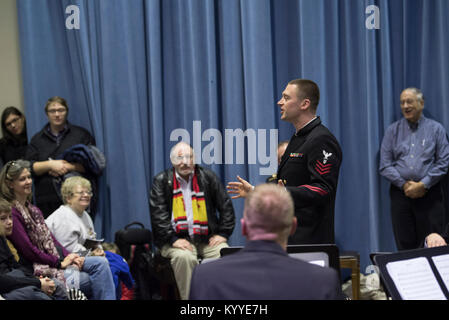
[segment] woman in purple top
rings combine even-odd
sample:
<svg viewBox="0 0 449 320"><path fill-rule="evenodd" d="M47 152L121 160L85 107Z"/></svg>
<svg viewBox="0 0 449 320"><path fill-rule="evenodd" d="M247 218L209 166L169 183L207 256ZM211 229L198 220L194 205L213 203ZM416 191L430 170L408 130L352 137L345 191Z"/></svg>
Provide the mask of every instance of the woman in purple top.
<svg viewBox="0 0 449 320"><path fill-rule="evenodd" d="M81 257L77 254L68 252L54 237L46 225L41 211L30 202L32 194L32 181L30 171L30 162L22 160L8 162L0 172L0 195L12 203L13 231L9 238L24 259L33 267L35 276L49 276L61 280L70 288L78 288L85 293L88 298L96 300L115 300L114 284L107 260L103 257Z"/></svg>

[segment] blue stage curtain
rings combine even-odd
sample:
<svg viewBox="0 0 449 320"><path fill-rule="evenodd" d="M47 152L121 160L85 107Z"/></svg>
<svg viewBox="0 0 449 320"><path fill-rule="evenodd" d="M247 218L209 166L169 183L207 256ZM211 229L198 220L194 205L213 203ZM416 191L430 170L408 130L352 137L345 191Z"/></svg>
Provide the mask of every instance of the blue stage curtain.
<svg viewBox="0 0 449 320"><path fill-rule="evenodd" d="M225 184L239 175L255 184L266 180L259 169L266 166L258 156L256 164L250 164L255 154L246 154L241 164L236 158L237 146L232 150L225 144L225 133L229 129L255 132L259 143L263 137L270 142L270 129L277 129L279 140L289 139L294 130L290 124L281 122L277 102L287 82L295 78L309 78L317 82L322 92L318 113L340 142L344 153L336 202L336 240L341 250L358 250L361 255L362 270L369 262L368 254L373 251L395 251L389 209L388 183L378 175L379 149L384 132L389 124L400 118L399 95L403 88L413 86L421 88L426 96L425 114L440 121L447 128L449 124L449 77L448 0L398 0L359 1L351 0L99 0L17 0L26 115L30 137L46 123L44 104L49 97L58 95L67 99L70 107L69 120L90 130L108 159L107 167L101 179L100 208L95 224L100 234L112 242L114 233L128 223L137 220L150 227L148 196L153 176L169 166L169 150L176 143L169 138L176 129L186 129L201 161L210 142L221 137L222 149L213 154L220 161L203 163L217 173ZM233 200L237 215L235 231L230 240L231 245L245 244L239 228L244 200ZM76 5L80 13L80 29L66 29L66 7ZM379 7L380 29L367 29L366 24L372 13L365 11L370 4ZM234 159L225 164L225 158L234 152Z"/></svg>

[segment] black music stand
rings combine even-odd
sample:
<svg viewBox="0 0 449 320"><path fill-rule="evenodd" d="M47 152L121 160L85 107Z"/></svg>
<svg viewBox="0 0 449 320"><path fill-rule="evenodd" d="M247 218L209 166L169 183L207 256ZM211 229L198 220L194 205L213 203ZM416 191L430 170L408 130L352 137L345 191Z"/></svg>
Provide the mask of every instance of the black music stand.
<svg viewBox="0 0 449 320"><path fill-rule="evenodd" d="M408 299L412 300L433 299L449 299L449 292L445 282L449 284L449 272L445 271L445 265L449 265L449 246L442 246L444 247L427 248L403 251L389 254L378 254L373 256L376 265L378 266L381 279L386 290L393 300L403 300ZM431 296L436 298L425 298Z"/></svg>

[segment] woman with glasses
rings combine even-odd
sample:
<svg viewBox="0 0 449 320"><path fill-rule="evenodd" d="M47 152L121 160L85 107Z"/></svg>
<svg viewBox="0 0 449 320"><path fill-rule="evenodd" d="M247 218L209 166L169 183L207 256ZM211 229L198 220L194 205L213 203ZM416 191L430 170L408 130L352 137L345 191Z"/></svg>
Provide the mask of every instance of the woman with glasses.
<svg viewBox="0 0 449 320"><path fill-rule="evenodd" d="M23 258L32 266L36 276L47 276L60 280L70 288L80 289L89 299L98 300L115 300L115 291L114 284L107 260L103 257L82 257L65 249L55 238L47 226L40 210L30 202L32 191L32 181L29 162L22 160L8 162L0 172L0 196L9 201L12 205L13 233L8 237Z"/></svg>
<svg viewBox="0 0 449 320"><path fill-rule="evenodd" d="M127 263L121 256L109 251L104 251L100 243L96 238L96 234L92 220L86 210L89 207L92 195L91 186L90 182L86 179L80 176L74 176L66 179L62 185L61 190L64 205L62 205L45 220L48 227L57 240L70 252L84 252L91 250L90 254L96 256L105 256L109 263L113 277L117 297L121 296L120 281L121 279L128 289L132 289L134 282Z"/></svg>
<svg viewBox="0 0 449 320"><path fill-rule="evenodd" d="M96 248L91 248L86 245L86 240L95 240L96 236L92 219L86 211L89 206L92 195L91 186L90 182L86 179L80 176L73 176L65 180L61 188L61 193L64 204L62 205L45 220L47 225L54 236L65 248L71 252L80 252Z"/></svg>
<svg viewBox="0 0 449 320"><path fill-rule="evenodd" d="M3 137L0 140L0 159L3 165L9 161L24 158L27 146L27 138L26 121L24 116L21 111L15 107L11 106L4 109L1 118L1 125Z"/></svg>

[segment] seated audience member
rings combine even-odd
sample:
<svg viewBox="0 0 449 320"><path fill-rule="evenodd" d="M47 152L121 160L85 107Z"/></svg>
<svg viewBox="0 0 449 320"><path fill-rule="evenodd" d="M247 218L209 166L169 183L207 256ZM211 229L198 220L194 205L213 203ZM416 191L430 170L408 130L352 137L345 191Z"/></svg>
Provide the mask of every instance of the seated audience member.
<svg viewBox="0 0 449 320"><path fill-rule="evenodd" d="M62 185L61 192L64 204L51 214L45 221L50 230L55 237L68 251L77 253L91 249L95 251L96 248L86 248L85 244L86 240L95 240L96 236L92 219L85 210L89 207L92 194L90 181L80 176L75 176L66 179ZM103 252L98 248L98 255L103 255Z"/></svg>
<svg viewBox="0 0 449 320"><path fill-rule="evenodd" d="M39 208L31 204L30 200L32 193L32 182L29 162L22 160L8 162L0 172L0 196L9 201L12 205L13 231L8 238L12 243L26 263L33 266L34 275L55 278L70 286L73 282L65 283L68 277L74 280L73 286L85 293L89 299L100 300L115 300L114 284L107 260L102 257L89 257L85 258L73 253L68 252L53 236L47 226Z"/></svg>
<svg viewBox="0 0 449 320"><path fill-rule="evenodd" d="M441 235L437 233L432 233L427 236L425 240L425 246L431 248L433 247L444 246L449 242L449 224L447 224L445 230Z"/></svg>
<svg viewBox="0 0 449 320"><path fill-rule="evenodd" d="M78 144L91 145L95 145L95 140L86 129L70 124L67 119L69 109L66 100L60 97L52 97L46 102L45 111L49 121L42 130L33 136L29 144L26 155L26 159L31 161L31 172L33 175L35 186L35 199L37 207L39 207L45 218L57 209L62 203L55 189L53 181L53 177L61 177L70 172L85 173L85 168L79 163L71 163L64 160L54 160L66 150L73 146Z"/></svg>
<svg viewBox="0 0 449 320"><path fill-rule="evenodd" d="M47 300L58 299L63 300L67 299L67 294L63 285L56 286L55 281L46 277L37 278L29 270L18 263L14 255L10 249L10 245L5 237L12 232L11 206L5 199L0 199L0 294L7 300Z"/></svg>
<svg viewBox="0 0 449 320"><path fill-rule="evenodd" d="M232 234L235 224L235 216L233 206L231 201L218 177L210 170L194 164L194 153L190 145L180 142L173 147L170 153L170 157L173 167L158 174L154 179L150 195L150 204L152 228L156 245L160 248L162 256L170 259L181 298L184 300L188 298L192 270L198 263L198 254L204 258L219 258L221 248L228 246L227 239Z"/></svg>
<svg viewBox="0 0 449 320"><path fill-rule="evenodd" d="M130 272L129 267L125 260L119 255L109 251L104 251L100 243L96 239L96 234L92 220L86 210L89 207L92 194L90 181L77 175L66 179L63 184L61 190L64 205L62 205L46 219L46 223L52 233L58 242L62 244L68 251L76 253L91 250L91 254L95 256L105 256L109 263L113 277L114 282L118 299L121 295L120 287L119 279L131 290L134 282Z"/></svg>
<svg viewBox="0 0 449 320"><path fill-rule="evenodd" d="M193 272L190 295L191 300L266 300L289 300L342 299L343 297L337 272L330 268L321 267L287 256L286 248L289 235L295 232L297 223L293 208L293 201L289 193L284 188L274 184L264 184L257 187L247 195L245 200L244 215L241 221L242 231L247 238L247 242L244 248L238 252L214 261L197 266Z"/></svg>
<svg viewBox="0 0 449 320"><path fill-rule="evenodd" d="M115 257L120 257L120 264L115 264L108 260L111 266L111 270L114 279L114 283L117 285L119 279L123 276L127 278L132 279L132 283L135 283L131 273L130 268L128 264L121 255L120 251L117 245L114 243L103 242L102 246L105 251L107 257L108 256L108 252L116 254ZM131 283L125 284L126 280L122 280L120 291L118 288L116 291L117 299L124 300L134 300L134 289L135 289L134 285L130 288L129 285ZM123 261L127 266L122 265Z"/></svg>
<svg viewBox="0 0 449 320"><path fill-rule="evenodd" d="M2 165L9 161L24 158L28 144L27 139L26 121L24 116L21 111L14 107L11 106L4 109L1 119L1 124L3 137L0 140L0 158Z"/></svg>

